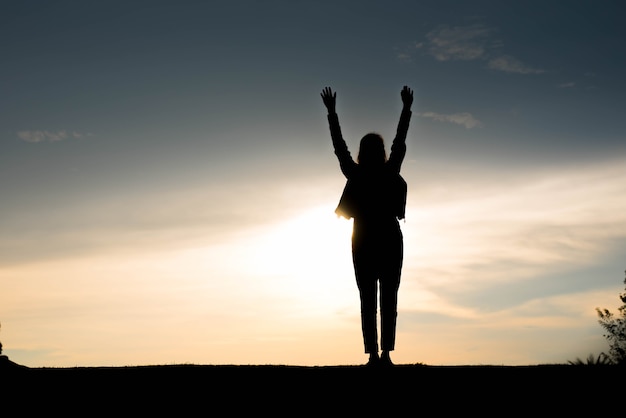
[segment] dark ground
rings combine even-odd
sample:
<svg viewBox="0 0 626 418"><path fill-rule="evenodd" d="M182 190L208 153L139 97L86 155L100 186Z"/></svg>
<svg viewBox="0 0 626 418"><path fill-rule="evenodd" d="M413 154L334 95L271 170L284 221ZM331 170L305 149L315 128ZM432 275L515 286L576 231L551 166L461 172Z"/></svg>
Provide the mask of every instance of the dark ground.
<svg viewBox="0 0 626 418"><path fill-rule="evenodd" d="M309 367L271 365L170 365L123 367L31 368L17 365L7 360L0 370L0 412L19 399L19 415L57 412L72 416L128 415L211 416L271 415L276 416L356 416L362 413L367 416L401 414L415 416L447 416L479 413L483 416L562 416L566 413L605 415L618 411L623 415L624 369L608 366L543 365L533 366L448 366L396 365L393 369L374 370L359 366L331 366Z"/></svg>

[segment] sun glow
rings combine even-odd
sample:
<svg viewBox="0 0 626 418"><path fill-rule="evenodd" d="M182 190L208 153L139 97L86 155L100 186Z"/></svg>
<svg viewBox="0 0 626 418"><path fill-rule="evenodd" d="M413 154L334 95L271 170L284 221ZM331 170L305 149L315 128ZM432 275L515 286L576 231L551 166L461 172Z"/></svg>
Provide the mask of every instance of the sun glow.
<svg viewBox="0 0 626 418"><path fill-rule="evenodd" d="M351 232L352 222L336 217L333 205L323 205L311 209L294 218L284 221L262 232L252 246L253 252L249 266L254 275L266 277L275 283L274 291L298 300L302 303L310 303L321 306L352 304L355 290L351 257Z"/></svg>

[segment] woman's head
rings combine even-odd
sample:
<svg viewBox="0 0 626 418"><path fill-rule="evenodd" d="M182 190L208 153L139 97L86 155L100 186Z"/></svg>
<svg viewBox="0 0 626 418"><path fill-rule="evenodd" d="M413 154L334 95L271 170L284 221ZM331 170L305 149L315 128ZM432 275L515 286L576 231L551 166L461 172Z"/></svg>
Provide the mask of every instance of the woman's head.
<svg viewBox="0 0 626 418"><path fill-rule="evenodd" d="M368 166L377 165L382 165L387 161L387 157L383 139L379 134L373 133L369 133L362 138L360 142L359 154L357 160L359 164Z"/></svg>

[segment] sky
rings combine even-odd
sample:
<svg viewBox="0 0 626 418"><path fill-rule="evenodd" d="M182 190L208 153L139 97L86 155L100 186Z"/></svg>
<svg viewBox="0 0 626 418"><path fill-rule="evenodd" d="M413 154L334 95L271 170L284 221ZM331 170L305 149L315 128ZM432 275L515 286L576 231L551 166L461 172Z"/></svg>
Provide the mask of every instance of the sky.
<svg viewBox="0 0 626 418"><path fill-rule="evenodd" d="M409 186L406 219L400 223L405 239L405 258L400 291L395 363L520 365L562 363L609 351L595 308L617 309L626 269L626 45L619 1L325 1L59 0L55 1L1 0L0 7L0 342L12 361L32 367L113 366L165 364L244 364L343 365L364 363L358 296L350 255L351 223L333 214L345 181L333 152L321 92L327 85L337 92L337 110L345 139L354 156L361 136L376 131L390 142L399 121L402 86L412 87L415 97L402 174Z"/></svg>

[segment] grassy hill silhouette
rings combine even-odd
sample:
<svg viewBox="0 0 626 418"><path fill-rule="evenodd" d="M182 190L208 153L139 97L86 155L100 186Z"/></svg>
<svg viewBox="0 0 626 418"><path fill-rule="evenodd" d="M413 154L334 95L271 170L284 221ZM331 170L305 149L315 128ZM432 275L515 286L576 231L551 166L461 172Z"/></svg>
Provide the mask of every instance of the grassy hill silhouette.
<svg viewBox="0 0 626 418"><path fill-rule="evenodd" d="M106 414L125 416L133 414L187 416L196 415L219 416L266 415L277 416L368 416L397 414L446 416L479 412L483 415L506 416L523 413L543 416L581 411L577 409L588 402L594 405L594 412L619 405L599 402L591 396L600 384L619 381L624 369L612 366L540 365L532 366L501 366L479 365L456 366L398 365L390 369L374 370L359 366L216 365L167 365L110 367L29 368L13 363L12 367L6 364L0 370L0 403L5 404L16 396L28 396L34 404L22 405L23 411L58 411L66 416L75 412L81 416ZM611 387L622 392L618 385L609 386L602 396L610 396Z"/></svg>

